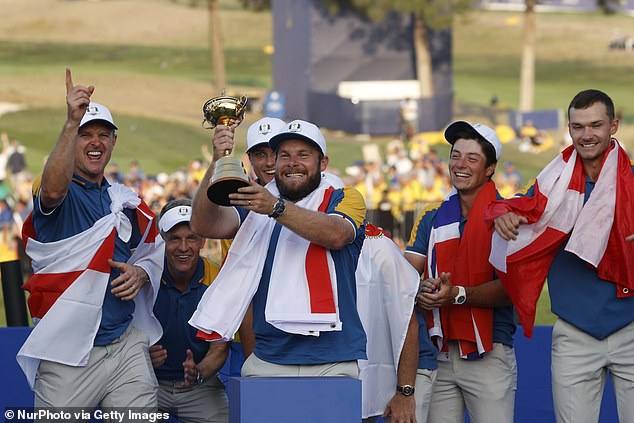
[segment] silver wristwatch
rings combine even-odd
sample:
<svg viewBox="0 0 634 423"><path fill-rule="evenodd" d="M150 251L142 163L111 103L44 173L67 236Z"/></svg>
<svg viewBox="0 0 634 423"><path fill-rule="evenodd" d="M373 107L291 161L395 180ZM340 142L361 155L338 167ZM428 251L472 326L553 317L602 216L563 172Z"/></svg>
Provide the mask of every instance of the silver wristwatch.
<svg viewBox="0 0 634 423"><path fill-rule="evenodd" d="M457 305L464 304L466 301L466 291L464 287L462 286L457 286L458 290L458 294L454 297L453 304L459 304Z"/></svg>

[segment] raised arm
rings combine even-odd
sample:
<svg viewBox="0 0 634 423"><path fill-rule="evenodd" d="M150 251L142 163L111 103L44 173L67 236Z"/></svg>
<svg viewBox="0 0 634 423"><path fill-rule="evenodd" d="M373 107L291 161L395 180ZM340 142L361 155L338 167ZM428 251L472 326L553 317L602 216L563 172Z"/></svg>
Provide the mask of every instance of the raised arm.
<svg viewBox="0 0 634 423"><path fill-rule="evenodd" d="M239 218L233 207L228 207L220 206L210 201L207 196L207 190L214 172L216 161L224 155L224 151L229 150L233 150L234 144L234 133L235 127L230 127L222 125L218 125L215 129L214 136L212 140L213 154L213 158L197 190L192 203L192 214L190 224L192 230L202 236L215 239L228 239L234 237L239 227Z"/></svg>
<svg viewBox="0 0 634 423"><path fill-rule="evenodd" d="M276 219L279 223L304 238L328 249L335 250L341 249L355 239L355 229L351 222L340 215L330 214L306 209L291 202L286 202L284 213ZM265 188L253 183L248 187L240 188L237 193L229 195L232 204L243 207L253 212L269 215L273 212L273 208L278 199ZM365 209L358 211L365 216Z"/></svg>
<svg viewBox="0 0 634 423"><path fill-rule="evenodd" d="M90 102L90 97L94 91L94 86L73 85L71 70L66 68L66 86L67 118L60 135L46 162L42 176L39 195L40 203L44 209L50 210L56 207L64 200L70 185L75 165L75 149L79 125Z"/></svg>

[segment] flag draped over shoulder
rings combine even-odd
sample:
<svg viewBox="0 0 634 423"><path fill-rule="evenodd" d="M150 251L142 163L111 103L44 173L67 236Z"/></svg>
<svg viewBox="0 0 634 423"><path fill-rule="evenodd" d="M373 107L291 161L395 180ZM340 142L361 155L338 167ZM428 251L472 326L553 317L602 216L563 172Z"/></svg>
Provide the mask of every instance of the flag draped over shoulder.
<svg viewBox="0 0 634 423"><path fill-rule="evenodd" d="M133 233L131 223L122 208L136 209L139 227L143 237L128 262L144 269L150 278L150 284L146 284L136 297L132 324L144 330L150 336L150 343L156 342L162 334L162 329L152 310L157 293L163 266L164 244L156 228L153 213L132 190L115 183L107 189L111 200L111 213L96 221L91 228L73 236L59 241L43 243L36 240L31 215L22 229L26 252L32 260L33 274L23 286L30 292L28 303L30 312L36 325L16 357L32 389L40 360L52 361L72 366L83 366L87 363L101 319L103 302L111 270L108 260L113 258L116 236L127 242Z"/></svg>
<svg viewBox="0 0 634 423"><path fill-rule="evenodd" d="M272 266L265 313L266 321L280 330L294 334L318 336L320 331L341 331L342 325L339 316L335 267L329 250L310 242L283 226L280 232ZM224 263L215 281L205 292L189 323L199 330L197 337L210 341L232 340L259 285L271 237L276 221L268 216L250 212L242 224L231 245ZM296 204L307 209L326 212L333 189L324 178L318 188ZM274 180L265 186L275 195L280 195Z"/></svg>
<svg viewBox="0 0 634 423"><path fill-rule="evenodd" d="M486 241L491 238L492 230L485 225L483 217L487 206L496 199L496 188L493 182L489 180L479 192L471 209L461 238L460 225L462 213L458 192L453 189L439 208L430 235L425 273L427 278L438 278L442 272L451 272L451 281L455 284L465 286L476 286L494 279L494 270L488 260L490 244ZM446 340L459 340L460 355L464 358L480 355L493 349L493 308L449 304L439 309L435 309L427 314L427 318L430 336L435 339L440 351L447 351Z"/></svg>
<svg viewBox="0 0 634 423"><path fill-rule="evenodd" d="M584 206L585 176L581 159L571 145L541 171L534 183L534 195L493 202L485 216L489 223L503 214L511 212L527 218L528 223L520 225L517 240L507 242L497 234L493 235L490 259L514 304L527 337L531 337L535 316L536 305L551 264L562 243L567 240L565 250L574 254L596 268L600 278L617 284L617 297L631 296L634 292L634 242L626 242L624 238L634 232L634 217L630 209L634 203L634 178L629 158L615 138L604 156L601 170L593 190Z"/></svg>
<svg viewBox="0 0 634 423"><path fill-rule="evenodd" d="M367 336L367 360L359 360L359 377L362 382L362 414L363 418L382 414L393 395L397 380L398 365L419 285L419 275L415 268L411 266L395 243L380 229L370 223L366 224L365 238L356 271L357 303L358 312Z"/></svg>

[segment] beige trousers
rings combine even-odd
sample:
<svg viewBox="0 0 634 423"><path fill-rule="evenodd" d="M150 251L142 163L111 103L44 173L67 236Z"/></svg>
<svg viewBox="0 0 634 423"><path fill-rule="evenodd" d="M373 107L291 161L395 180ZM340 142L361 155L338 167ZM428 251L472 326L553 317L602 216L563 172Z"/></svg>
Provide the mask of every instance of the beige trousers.
<svg viewBox="0 0 634 423"><path fill-rule="evenodd" d="M174 413L182 423L228 423L228 401L224 386L218 377L213 377L202 384L184 388L179 387L183 382L177 383L159 380L158 403L159 410Z"/></svg>
<svg viewBox="0 0 634 423"><path fill-rule="evenodd" d="M258 358L255 354L251 354L245 361L240 372L242 377L290 377L299 376L303 377L316 376L346 376L354 378L359 378L359 370L357 361L340 362L312 365L281 365L267 362Z"/></svg>
<svg viewBox="0 0 634 423"><path fill-rule="evenodd" d="M35 383L35 408L48 407L64 408L69 407L83 408L90 411L98 406L105 408L144 408L155 411L157 406L157 382L148 353L148 336L144 331L130 326L122 336L107 346L93 347L87 365L83 367L76 367L48 361L41 361Z"/></svg>
<svg viewBox="0 0 634 423"><path fill-rule="evenodd" d="M614 333L602 340L598 340L563 320L558 319L553 327L552 340L552 384L554 405L557 422L594 423L598 421L602 397L608 369L613 382L620 423L634 423L634 322Z"/></svg>
<svg viewBox="0 0 634 423"><path fill-rule="evenodd" d="M469 413L470 421L474 423L500 423L513 422L515 394L517 387L517 370L514 349L496 342L493 350L485 354L483 358L476 360L464 360L459 357L459 348L455 342L449 342L449 361L440 361L436 380L434 383L428 421L432 423L463 423L466 409Z"/></svg>

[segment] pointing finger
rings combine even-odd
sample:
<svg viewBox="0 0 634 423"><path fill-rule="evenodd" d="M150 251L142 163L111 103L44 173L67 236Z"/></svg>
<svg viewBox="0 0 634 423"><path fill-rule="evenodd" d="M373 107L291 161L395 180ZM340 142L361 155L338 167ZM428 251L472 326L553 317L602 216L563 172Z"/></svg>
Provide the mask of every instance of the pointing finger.
<svg viewBox="0 0 634 423"><path fill-rule="evenodd" d="M108 259L108 262L111 267L115 267L124 270L124 267L125 269L124 263L117 262L111 259Z"/></svg>
<svg viewBox="0 0 634 423"><path fill-rule="evenodd" d="M67 94L71 91L73 87L73 83L72 79L71 70L68 68L66 68L66 86Z"/></svg>

